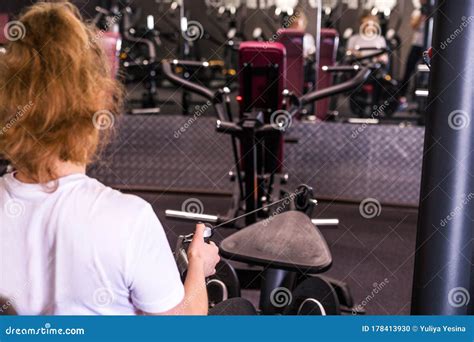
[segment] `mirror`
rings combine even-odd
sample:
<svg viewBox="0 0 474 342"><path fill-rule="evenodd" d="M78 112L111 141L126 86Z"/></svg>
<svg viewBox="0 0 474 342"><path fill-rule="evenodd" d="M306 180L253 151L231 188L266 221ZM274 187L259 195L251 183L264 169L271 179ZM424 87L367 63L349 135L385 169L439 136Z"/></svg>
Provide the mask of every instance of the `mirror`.
<svg viewBox="0 0 474 342"><path fill-rule="evenodd" d="M339 95L305 109L312 116L324 120L334 120L340 122L349 122L354 119L369 119L389 124L417 124L422 121L424 104L426 100L427 76L421 57L425 45L424 18L415 18L419 13L413 10L421 7L425 0L269 0L192 0L154 0L163 7L150 7L148 0L135 0L130 6L133 12L142 12L142 23L138 19L129 32L136 32L139 39L149 39L156 48L159 58L172 57L202 61L211 60L214 67L200 75L196 75L202 83L217 86L225 85L236 92L239 85L236 77L239 73L239 46L244 41L279 42L280 29L294 29L304 31L302 39L303 67L302 75L304 79L302 93L313 91L317 85L322 87L347 81L350 75L339 73L327 73L321 66L342 65L348 66L374 62L382 64L366 83L355 91ZM132 51L126 51L128 66L151 60L142 56L146 51L146 46L138 44L124 44ZM144 68L130 68L127 74L131 81L144 79ZM321 45L317 47L317 4L321 2ZM189 112L193 107L188 97L183 96L185 112ZM367 57L376 48L387 49L372 59ZM193 30L179 31L180 22L186 22ZM416 30L411 27L412 18L418 19ZM158 97L159 89L153 94L146 94L149 99ZM160 14L164 10L174 14L165 18ZM158 89L154 86L147 86L146 91ZM291 56L295 51L287 51ZM321 64L317 66L318 56ZM295 16L296 11L302 15Z"/></svg>

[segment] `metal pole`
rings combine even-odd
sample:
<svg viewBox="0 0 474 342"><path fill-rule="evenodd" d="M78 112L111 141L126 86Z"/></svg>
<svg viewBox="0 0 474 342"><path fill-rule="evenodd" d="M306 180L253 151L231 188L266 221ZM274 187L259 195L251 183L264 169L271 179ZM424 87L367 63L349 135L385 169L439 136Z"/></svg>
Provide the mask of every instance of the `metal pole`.
<svg viewBox="0 0 474 342"><path fill-rule="evenodd" d="M317 0L316 2L317 6L316 13L316 24L315 45L316 50L315 59L315 68L316 72L315 81L315 85L317 85L319 80L320 62L320 48L321 36L322 14L322 0ZM315 88L318 89L318 87Z"/></svg>
<svg viewBox="0 0 474 342"><path fill-rule="evenodd" d="M470 0L438 0L435 21L433 40L434 55L431 74L429 104L427 111L427 119L416 249L412 304L412 313L418 315L463 315L472 313L471 270L474 206L474 153L474 72L472 64L474 60L474 2Z"/></svg>
<svg viewBox="0 0 474 342"><path fill-rule="evenodd" d="M425 48L429 48L431 45L433 36L434 24L434 14L436 7L436 0L429 0L429 17L426 22L425 31L424 44Z"/></svg>

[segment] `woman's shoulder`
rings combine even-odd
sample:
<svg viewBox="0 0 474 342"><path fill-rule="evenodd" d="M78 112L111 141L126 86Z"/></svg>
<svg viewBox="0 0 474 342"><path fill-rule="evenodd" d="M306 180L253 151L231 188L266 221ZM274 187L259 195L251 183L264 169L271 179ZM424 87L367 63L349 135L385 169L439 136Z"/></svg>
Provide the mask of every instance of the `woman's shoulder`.
<svg viewBox="0 0 474 342"><path fill-rule="evenodd" d="M77 195L87 202L90 203L92 212L98 210L104 213L111 212L119 214L123 214L132 213L136 215L140 213L147 212L151 209L151 205L146 201L138 196L130 194L123 193L120 191L104 184L98 180L94 178L86 176L85 181L80 187L77 192Z"/></svg>

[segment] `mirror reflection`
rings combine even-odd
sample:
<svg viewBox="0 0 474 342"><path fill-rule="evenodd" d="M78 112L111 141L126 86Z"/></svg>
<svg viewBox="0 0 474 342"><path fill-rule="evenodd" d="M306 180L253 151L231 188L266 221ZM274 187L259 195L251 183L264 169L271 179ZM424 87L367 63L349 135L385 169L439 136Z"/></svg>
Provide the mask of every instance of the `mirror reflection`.
<svg viewBox="0 0 474 342"><path fill-rule="evenodd" d="M431 39L430 6L427 0L201 0L108 0L88 1L76 0L76 4L82 9L83 13L108 39L114 71L127 87L127 111L132 114L192 114L194 106L202 104L202 98L185 89L176 89L161 71L161 60L176 59L197 62L192 66L176 66L174 71L181 77L198 82L211 89L228 88L233 100L245 93L242 82L241 47L243 43L253 42L284 45L286 52L286 78L284 88L297 98L325 88L353 81L356 71L349 68L368 67L371 71L367 79L342 91L337 91L321 99L300 106L298 116L303 121L322 120L344 122L356 122L361 119L376 123L417 125L424 123L424 111L428 94L429 69L424 62L423 54L429 48ZM26 4L9 4L4 11L9 15L17 14ZM243 111L242 106L232 100L234 111Z"/></svg>

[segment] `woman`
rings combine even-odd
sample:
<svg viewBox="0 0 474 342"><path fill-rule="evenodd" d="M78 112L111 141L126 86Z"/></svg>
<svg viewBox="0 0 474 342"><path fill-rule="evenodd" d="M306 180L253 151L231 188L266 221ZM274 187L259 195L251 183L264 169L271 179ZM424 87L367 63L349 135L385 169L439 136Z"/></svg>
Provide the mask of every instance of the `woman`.
<svg viewBox="0 0 474 342"><path fill-rule="evenodd" d="M85 175L86 166L92 162L109 137L115 113L120 113L122 90L112 77L100 44L100 35L82 22L77 8L67 2L42 3L30 7L18 20L15 37L0 60L0 154L10 161L14 171L0 178L0 294L11 302L19 314L33 315L146 314L207 314L207 296L204 278L212 274L219 259L216 245L203 243L203 225L198 226L188 254L190 262L186 282L182 284L163 228L149 204L137 197L120 193Z"/></svg>
<svg viewBox="0 0 474 342"><path fill-rule="evenodd" d="M303 39L303 54L304 58L308 58L315 54L316 50L315 40L312 34L306 32L308 25L308 20L303 8L296 8L294 16L290 16L289 23L289 28L299 30L305 32Z"/></svg>
<svg viewBox="0 0 474 342"><path fill-rule="evenodd" d="M347 52L349 52L353 55L359 57L364 57L372 54L375 52L368 50L364 51L359 49L369 48L378 49L385 49L387 45L385 38L381 33L379 18L373 15L369 12L364 12L360 19L360 27L358 33L350 37L346 44ZM384 54L373 59L387 66L389 60L388 54Z"/></svg>
<svg viewBox="0 0 474 342"><path fill-rule="evenodd" d="M429 10L427 0L421 0L421 9L415 9L411 16L410 25L413 31L412 45L406 61L406 65L403 79L401 83L400 94L400 110L406 110L408 105L407 102L406 94L410 84L410 81L415 71L417 66L422 59L423 53L425 49L425 24Z"/></svg>

